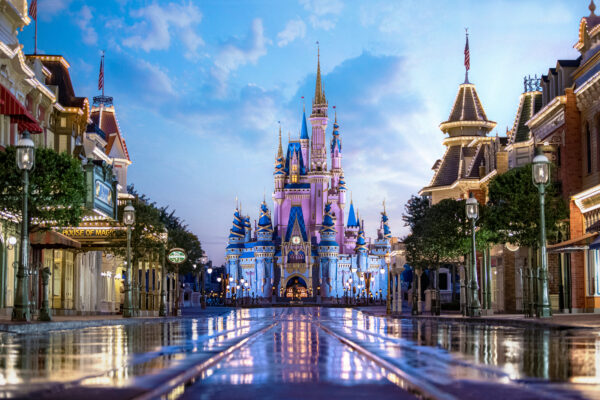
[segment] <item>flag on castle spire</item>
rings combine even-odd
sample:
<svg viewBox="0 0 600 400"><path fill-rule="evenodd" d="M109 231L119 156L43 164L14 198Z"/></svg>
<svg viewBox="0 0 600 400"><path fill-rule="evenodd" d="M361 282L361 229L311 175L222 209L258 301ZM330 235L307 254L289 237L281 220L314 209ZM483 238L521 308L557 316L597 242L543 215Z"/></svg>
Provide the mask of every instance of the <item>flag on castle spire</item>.
<svg viewBox="0 0 600 400"><path fill-rule="evenodd" d="M465 73L465 83L469 83L468 78L468 72L470 69L470 52L469 47L468 32L468 28L465 28L466 36L466 42L464 52L464 65L466 70Z"/></svg>
<svg viewBox="0 0 600 400"><path fill-rule="evenodd" d="M28 9L29 16L31 16L33 20L37 21L37 0L33 0L30 5L29 10Z"/></svg>

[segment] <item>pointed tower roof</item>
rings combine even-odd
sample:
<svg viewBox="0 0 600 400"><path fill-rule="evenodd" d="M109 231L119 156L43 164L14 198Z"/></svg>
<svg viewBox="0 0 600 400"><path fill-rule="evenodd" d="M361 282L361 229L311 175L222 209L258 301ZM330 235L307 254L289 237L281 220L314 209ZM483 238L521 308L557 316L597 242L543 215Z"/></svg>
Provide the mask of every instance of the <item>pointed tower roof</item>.
<svg viewBox="0 0 600 400"><path fill-rule="evenodd" d="M359 226L356 214L354 208L353 202L351 199L351 202L348 216L347 227L357 227Z"/></svg>
<svg viewBox="0 0 600 400"><path fill-rule="evenodd" d="M510 139L510 143L526 142L532 138L531 129L525 124L542 108L542 94L538 78L526 78L524 80L524 93L521 94L520 98L519 105L513 126L511 130L508 134ZM531 85L531 81L535 81L535 85Z"/></svg>
<svg viewBox="0 0 600 400"><path fill-rule="evenodd" d="M309 138L307 126L305 111L303 109L302 125L300 137L301 140L308 140Z"/></svg>
<svg viewBox="0 0 600 400"><path fill-rule="evenodd" d="M285 161L283 155L282 145L281 134L281 125L279 128L279 138L278 151L275 163L275 168L274 175L285 175Z"/></svg>
<svg viewBox="0 0 600 400"><path fill-rule="evenodd" d="M464 54L465 54L465 82L459 86L459 89L451 111L448 120L440 124L440 128L445 134L454 128L479 128L483 130L478 133L484 136L496 126L496 122L490 121L487 117L476 90L475 85L469 82L468 77L468 72L470 68L470 54L468 38L467 32ZM463 131L463 129L457 129L452 136L462 136L464 135L473 136L472 130Z"/></svg>
<svg viewBox="0 0 600 400"><path fill-rule="evenodd" d="M365 238L364 231L362 225L359 225L359 229L358 236L356 243L355 251L358 253L361 252L366 252L368 251Z"/></svg>
<svg viewBox="0 0 600 400"><path fill-rule="evenodd" d="M333 153L335 148L337 147L339 152L341 153L341 142L339 130L339 125L337 121L337 109L335 112L335 118L333 126L333 136L332 138L330 148L331 146L331 153Z"/></svg>
<svg viewBox="0 0 600 400"><path fill-rule="evenodd" d="M260 208L260 215L258 224L258 228L257 233L268 233L272 235L273 231L271 219L268 208L265 201L263 201Z"/></svg>
<svg viewBox="0 0 600 400"><path fill-rule="evenodd" d="M317 75L316 80L315 93L313 101L313 104L318 105L326 105L327 101L323 90L321 78L320 65L320 48L318 47L318 56ZM318 41L317 44L318 45Z"/></svg>
<svg viewBox="0 0 600 400"><path fill-rule="evenodd" d="M244 221L243 221L238 208L236 208L234 212L234 216L233 225L231 229L230 228L230 233L229 238L236 238L234 237L243 238L244 236Z"/></svg>
<svg viewBox="0 0 600 400"><path fill-rule="evenodd" d="M381 221L383 226L383 234L384 238L389 240L392 237L391 232L389 225L389 219L386 212L385 207L385 201L384 203L384 211L381 213L382 217Z"/></svg>
<svg viewBox="0 0 600 400"><path fill-rule="evenodd" d="M327 203L324 208L325 214L321 230L321 233L336 233L336 230L334 226L334 223L332 215L331 207L331 203Z"/></svg>

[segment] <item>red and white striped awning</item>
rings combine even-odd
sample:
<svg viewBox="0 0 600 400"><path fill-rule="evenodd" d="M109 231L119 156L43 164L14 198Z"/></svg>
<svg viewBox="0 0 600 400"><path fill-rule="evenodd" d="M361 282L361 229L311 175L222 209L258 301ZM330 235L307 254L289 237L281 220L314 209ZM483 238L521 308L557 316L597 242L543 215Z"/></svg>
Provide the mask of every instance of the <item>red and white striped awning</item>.
<svg viewBox="0 0 600 400"><path fill-rule="evenodd" d="M12 123L17 123L19 132L26 130L32 133L41 133L43 130L28 110L18 100L10 91L0 84L0 114L5 115L9 115Z"/></svg>

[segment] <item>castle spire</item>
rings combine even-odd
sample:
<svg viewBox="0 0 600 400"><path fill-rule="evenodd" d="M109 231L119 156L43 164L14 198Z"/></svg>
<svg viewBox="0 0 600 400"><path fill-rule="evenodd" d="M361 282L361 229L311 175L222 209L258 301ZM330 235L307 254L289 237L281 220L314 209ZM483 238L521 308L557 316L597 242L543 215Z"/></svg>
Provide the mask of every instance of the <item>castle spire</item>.
<svg viewBox="0 0 600 400"><path fill-rule="evenodd" d="M283 159L282 141L281 128L281 123L279 126L279 143L278 148L277 159Z"/></svg>
<svg viewBox="0 0 600 400"><path fill-rule="evenodd" d="M324 92L322 86L320 67L320 52L319 43L318 41L316 42L318 49L318 58L317 73L315 90L315 94L313 103L321 105L322 104L327 104L327 103Z"/></svg>
<svg viewBox="0 0 600 400"><path fill-rule="evenodd" d="M465 82L463 83L467 84L469 83L468 76L468 72L470 68L470 56L469 43L468 36L469 36L468 32L468 28L465 28L466 37L466 41L464 53L464 57L465 75Z"/></svg>

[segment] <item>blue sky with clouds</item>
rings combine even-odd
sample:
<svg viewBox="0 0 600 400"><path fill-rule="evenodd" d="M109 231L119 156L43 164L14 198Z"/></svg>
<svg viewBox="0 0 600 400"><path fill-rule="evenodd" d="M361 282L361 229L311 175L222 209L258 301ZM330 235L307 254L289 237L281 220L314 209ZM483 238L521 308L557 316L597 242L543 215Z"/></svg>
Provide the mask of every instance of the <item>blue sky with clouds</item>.
<svg viewBox="0 0 600 400"><path fill-rule="evenodd" d="M71 73L77 95L96 96L100 50L106 49L106 94L114 97L120 124L133 160L128 180L160 204L169 204L189 224L215 262L221 263L237 195L245 211L256 219L264 191L269 199L273 184L272 174L279 120L286 136L299 134L303 95L309 105L313 95L316 66L316 40L321 43L321 63L325 91L331 107L336 104L344 148L343 159L346 181L371 237L376 233L382 201L386 197L392 230L400 237L407 233L400 219L406 199L430 182L433 162L444 153L438 124L447 118L459 84L464 80L463 56L465 27L469 27L471 55L470 81L475 83L489 119L497 121L500 136L513 121L524 75L545 73L560 58L577 58L577 52L571 47L576 41L580 17L589 14L587 0L368 0L286 0L126 1L38 0L38 46L40 53L64 55L71 64ZM27 53L33 52L33 23L19 35Z"/></svg>

